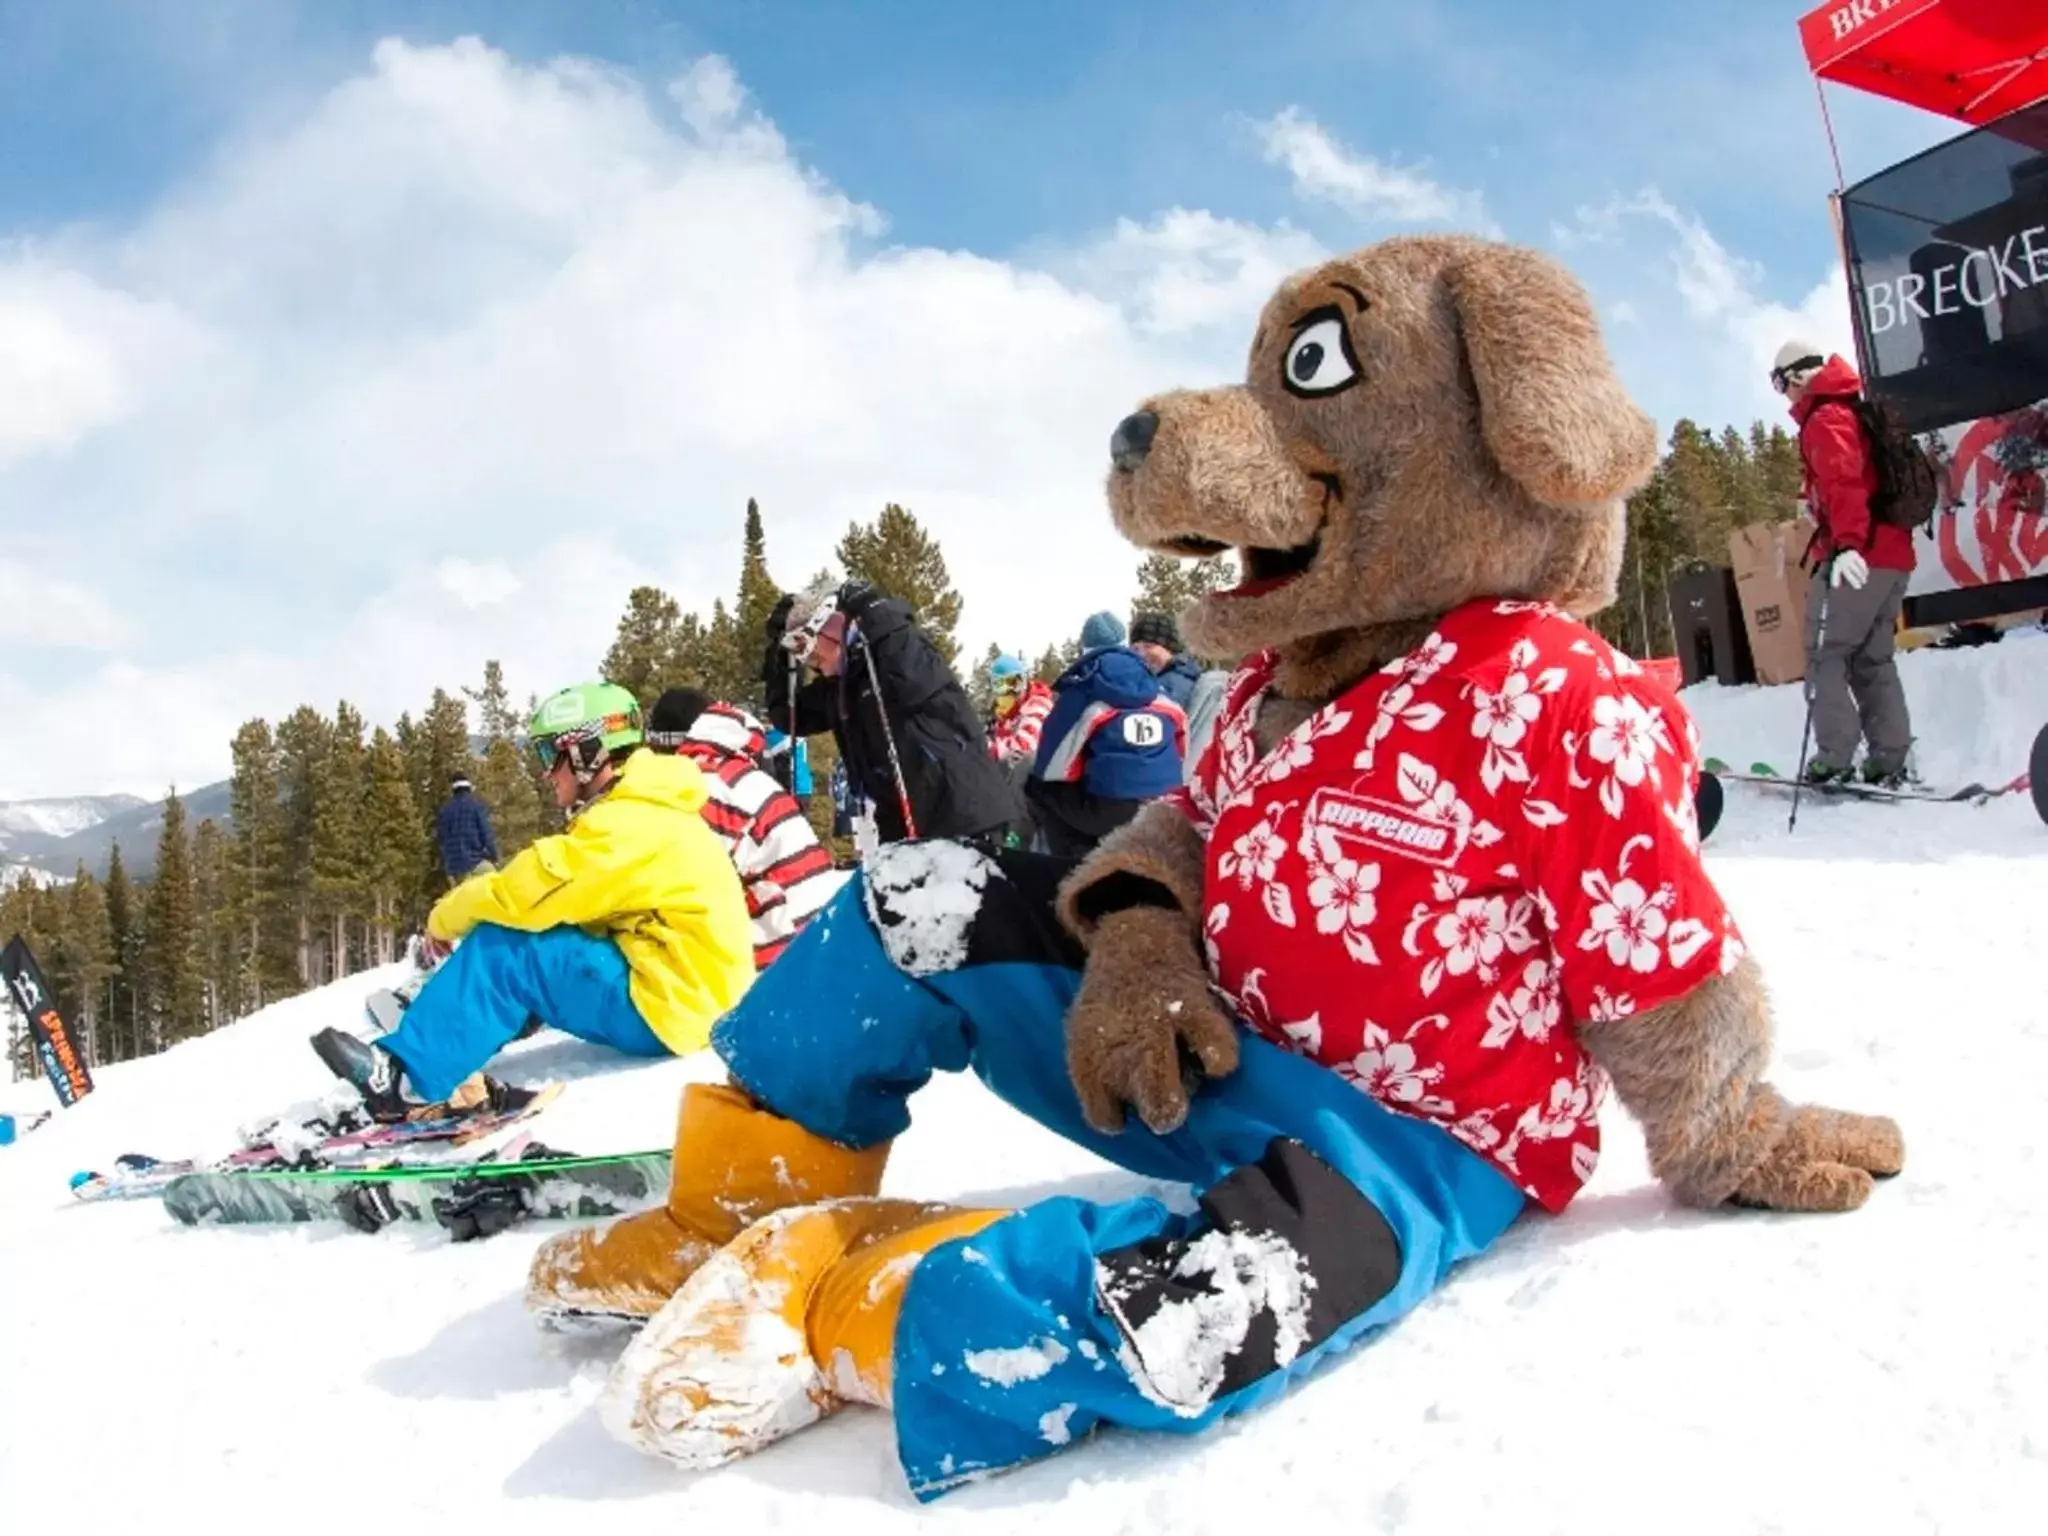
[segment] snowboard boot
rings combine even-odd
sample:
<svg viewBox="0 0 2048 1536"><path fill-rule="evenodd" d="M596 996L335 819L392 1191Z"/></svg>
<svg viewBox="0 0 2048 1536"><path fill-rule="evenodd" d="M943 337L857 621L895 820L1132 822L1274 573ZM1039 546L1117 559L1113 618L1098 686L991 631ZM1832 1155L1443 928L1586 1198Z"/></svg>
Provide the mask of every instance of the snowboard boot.
<svg viewBox="0 0 2048 1536"><path fill-rule="evenodd" d="M762 1449L851 1402L886 1408L893 1402L893 1335L911 1273L925 1255L946 1242L971 1236L1010 1213L886 1199L856 1199L785 1210L754 1224L702 1266L626 1348L600 1397L600 1417L614 1437L689 1470L705 1470Z"/></svg>
<svg viewBox="0 0 2048 1536"><path fill-rule="evenodd" d="M591 1323L622 1322L636 1326L659 1311L695 1270L753 1222L774 1211L827 1199L877 1194L890 1144L857 1151L828 1141L758 1107L736 1087L692 1083L682 1096L675 1136L670 1192L665 1204L609 1223L559 1234L541 1245L530 1267L525 1303L538 1324L556 1330Z"/></svg>
<svg viewBox="0 0 2048 1536"><path fill-rule="evenodd" d="M310 1043L315 1052L334 1075L354 1085L362 1096L365 1109L378 1124L389 1124L404 1120L428 1105L409 1088L400 1059L384 1047L361 1039L342 1030L330 1027L313 1036Z"/></svg>

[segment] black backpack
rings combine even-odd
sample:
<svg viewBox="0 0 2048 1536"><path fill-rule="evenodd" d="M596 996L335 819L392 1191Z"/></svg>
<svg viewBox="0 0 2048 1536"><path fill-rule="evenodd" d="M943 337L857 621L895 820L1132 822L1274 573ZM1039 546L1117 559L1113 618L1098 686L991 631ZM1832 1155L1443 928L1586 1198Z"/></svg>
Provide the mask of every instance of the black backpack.
<svg viewBox="0 0 2048 1536"><path fill-rule="evenodd" d="M1933 462L1918 440L1902 426L1895 414L1884 405L1860 397L1851 402L1871 450L1878 484L1871 500L1872 519L1910 529L1930 523L1941 502L1939 480Z"/></svg>

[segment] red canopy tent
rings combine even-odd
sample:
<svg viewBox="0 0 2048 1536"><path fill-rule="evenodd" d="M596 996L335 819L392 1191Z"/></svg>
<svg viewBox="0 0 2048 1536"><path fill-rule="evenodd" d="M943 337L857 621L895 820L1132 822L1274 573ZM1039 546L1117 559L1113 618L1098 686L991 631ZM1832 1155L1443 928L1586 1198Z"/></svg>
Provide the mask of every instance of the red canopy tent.
<svg viewBox="0 0 2048 1536"><path fill-rule="evenodd" d="M2048 96L2048 0L1829 0L1800 20L1801 40L1814 75L1979 126Z"/></svg>

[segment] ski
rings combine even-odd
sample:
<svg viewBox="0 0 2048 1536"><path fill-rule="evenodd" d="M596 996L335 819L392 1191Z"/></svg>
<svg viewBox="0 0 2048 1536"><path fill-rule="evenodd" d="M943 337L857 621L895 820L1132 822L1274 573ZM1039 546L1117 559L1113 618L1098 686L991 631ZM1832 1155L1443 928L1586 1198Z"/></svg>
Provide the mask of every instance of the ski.
<svg viewBox="0 0 2048 1536"><path fill-rule="evenodd" d="M275 1170L310 1172L374 1167L401 1158L412 1166L433 1167L474 1161L551 1104L562 1093L563 1084L551 1081L537 1090L531 1101L515 1111L482 1110L450 1112L290 1143L251 1146L204 1164L194 1160L159 1160L135 1153L124 1154L111 1174L88 1170L72 1175L70 1192L81 1202L141 1198L161 1194L177 1177L193 1173L225 1174Z"/></svg>
<svg viewBox="0 0 2048 1536"><path fill-rule="evenodd" d="M458 1241L490 1235L522 1220L599 1218L629 1214L659 1202L666 1194L673 1155L667 1150L596 1156L566 1156L535 1146L518 1158L507 1156L440 1167L399 1166L386 1169L201 1171L175 1177L163 1191L164 1209L185 1225L250 1225L339 1221L362 1230L375 1230L394 1221L439 1222Z"/></svg>
<svg viewBox="0 0 2048 1536"><path fill-rule="evenodd" d="M1732 771L1724 765L1707 767L1706 774L1722 781L1751 784L1788 793L1793 791L1823 799L1846 799L1887 802L1962 803L1983 804L2029 787L2030 776L2024 774L2003 784L1989 786L1976 782L1955 789L1897 788L1846 780L1807 784L1769 770L1768 764L1757 764L1748 772Z"/></svg>

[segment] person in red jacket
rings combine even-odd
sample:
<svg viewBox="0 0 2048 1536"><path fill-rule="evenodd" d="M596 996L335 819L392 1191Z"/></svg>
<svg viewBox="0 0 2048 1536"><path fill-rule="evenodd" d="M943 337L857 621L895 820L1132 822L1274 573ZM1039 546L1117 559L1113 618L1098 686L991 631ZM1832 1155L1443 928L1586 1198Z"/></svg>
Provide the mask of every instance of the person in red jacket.
<svg viewBox="0 0 2048 1536"><path fill-rule="evenodd" d="M1854 407L1861 390L1860 378L1848 361L1796 339L1779 349L1771 374L1773 385L1790 403L1804 469L1804 500L1818 527L1814 546L1819 558L1808 599L1807 638L1814 751L1807 772L1814 783L1847 777L1853 770L1859 739L1867 746L1862 775L1872 783L1895 784L1904 779L1912 734L1907 704L1893 655L1896 626L1916 558L1909 529L1872 516L1871 498L1879 483L1872 446Z"/></svg>

